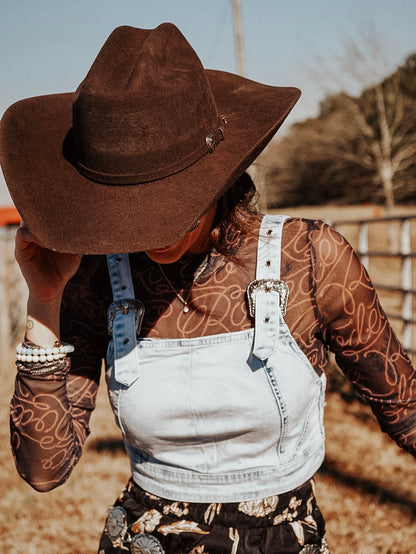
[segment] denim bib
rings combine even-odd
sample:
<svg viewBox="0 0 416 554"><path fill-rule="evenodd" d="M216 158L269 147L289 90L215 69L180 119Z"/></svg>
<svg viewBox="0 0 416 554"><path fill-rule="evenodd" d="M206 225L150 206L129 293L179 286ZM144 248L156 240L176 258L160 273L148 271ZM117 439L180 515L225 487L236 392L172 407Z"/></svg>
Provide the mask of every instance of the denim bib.
<svg viewBox="0 0 416 554"><path fill-rule="evenodd" d="M280 281L281 234L285 217L280 216L264 216L259 234L256 279L248 288L249 304L255 322L254 329L187 339L160 339L136 338L143 310L141 304L135 299L127 254L107 256L115 303L109 309L112 337L107 351L106 374L110 400L130 459L133 480L146 491L168 499L191 502L237 502L258 499L292 490L311 478L322 462L324 455L323 407L326 381L324 375L318 375L291 335L283 317L288 292L285 284Z"/></svg>

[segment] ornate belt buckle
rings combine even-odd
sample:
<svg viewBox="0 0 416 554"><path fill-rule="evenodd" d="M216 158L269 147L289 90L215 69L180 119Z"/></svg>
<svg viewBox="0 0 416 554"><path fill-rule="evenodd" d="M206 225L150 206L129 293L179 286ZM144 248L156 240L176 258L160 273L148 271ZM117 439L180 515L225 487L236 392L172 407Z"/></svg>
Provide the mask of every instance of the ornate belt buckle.
<svg viewBox="0 0 416 554"><path fill-rule="evenodd" d="M134 299L122 299L115 301L110 305L108 309L107 322L107 326L108 334L111 336L113 332L113 325L115 316L117 312L121 311L125 314L129 313L129 312L134 310L135 314L136 334L138 335L140 331L144 314L144 306L142 302L138 300Z"/></svg>
<svg viewBox="0 0 416 554"><path fill-rule="evenodd" d="M274 291L279 293L279 305L283 318L286 314L289 292L289 288L285 281L269 279L262 279L258 280L255 280L250 283L247 288L247 293L250 317L255 317L255 303L256 295L259 291L263 291L267 293Z"/></svg>

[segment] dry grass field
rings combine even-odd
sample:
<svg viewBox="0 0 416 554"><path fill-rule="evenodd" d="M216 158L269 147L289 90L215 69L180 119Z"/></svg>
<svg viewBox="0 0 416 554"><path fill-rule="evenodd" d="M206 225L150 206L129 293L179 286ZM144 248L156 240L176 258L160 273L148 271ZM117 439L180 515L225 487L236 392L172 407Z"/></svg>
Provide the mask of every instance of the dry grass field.
<svg viewBox="0 0 416 554"><path fill-rule="evenodd" d="M379 431L367 407L355 402L346 404L337 393L328 393L326 409L327 453L325 464L316 477L318 500L327 521L328 537L332 553L344 554L416 553L416 483L415 460L401 450ZM0 396L2 424L0 430L0 481L2 493L0 499L0 554L95 554L105 517L106 509L116 498L126 482L129 474L126 456L118 447L119 434L110 411L104 388L100 392L98 404L92 420L92 433L84 453L68 482L50 493L37 493L17 476L9 449L8 418L8 403L12 390L12 378L7 376L8 371L2 368Z"/></svg>
<svg viewBox="0 0 416 554"><path fill-rule="evenodd" d="M327 396L326 417L327 441L327 454L325 463L316 478L318 500L327 521L328 539L332 554L385 554L416 553L416 462L411 456L403 452L387 437L381 433L367 407L357 401L345 402L339 393L330 391ZM41 494L32 490L16 473L9 447L8 408L13 386L13 360L3 353L0 362L0 502L0 554L92 554L96 551L107 508L119 494L129 476L128 461L119 446L119 434L110 411L104 387L100 387L98 405L91 422L92 435L88 440L83 456L68 482L54 491ZM291 212L332 221L362 217L355 207L349 215L338 209L334 212L305 208Z"/></svg>

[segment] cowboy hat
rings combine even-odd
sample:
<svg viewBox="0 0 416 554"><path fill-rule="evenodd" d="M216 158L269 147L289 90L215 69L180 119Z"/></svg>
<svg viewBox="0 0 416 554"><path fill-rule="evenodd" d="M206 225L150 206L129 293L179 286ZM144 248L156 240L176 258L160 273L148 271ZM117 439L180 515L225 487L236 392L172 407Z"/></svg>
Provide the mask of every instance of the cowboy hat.
<svg viewBox="0 0 416 554"><path fill-rule="evenodd" d="M76 92L34 97L17 102L7 109L0 123L0 161L12 199L25 222L37 238L48 248L65 252L92 254L139 251L167 246L179 240L212 203L226 191L263 150L299 98L301 92L296 88L267 86L230 73L204 69L194 50L173 24L165 23L152 30L122 26L112 32Z"/></svg>

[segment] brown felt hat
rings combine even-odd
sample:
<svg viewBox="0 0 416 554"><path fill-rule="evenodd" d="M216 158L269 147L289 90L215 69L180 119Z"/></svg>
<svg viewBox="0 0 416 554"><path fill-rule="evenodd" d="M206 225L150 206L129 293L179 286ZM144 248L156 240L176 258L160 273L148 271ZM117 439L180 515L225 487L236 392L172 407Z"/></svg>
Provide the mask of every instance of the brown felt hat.
<svg viewBox="0 0 416 554"><path fill-rule="evenodd" d="M45 246L59 251L92 254L139 251L166 246L179 240L217 198L226 191L263 150L299 98L301 92L296 88L267 86L230 73L204 69L194 50L173 24L165 23L150 31L126 26L115 29L104 44L87 75L76 92L30 98L15 103L5 112L0 125L0 161L13 200L25 223Z"/></svg>

